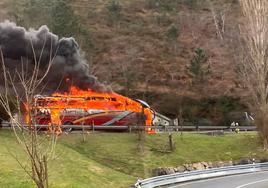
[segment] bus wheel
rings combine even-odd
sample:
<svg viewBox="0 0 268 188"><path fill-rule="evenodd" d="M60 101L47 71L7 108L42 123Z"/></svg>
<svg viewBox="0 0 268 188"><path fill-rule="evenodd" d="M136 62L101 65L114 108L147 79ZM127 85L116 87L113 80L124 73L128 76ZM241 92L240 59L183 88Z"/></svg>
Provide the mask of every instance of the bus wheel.
<svg viewBox="0 0 268 188"><path fill-rule="evenodd" d="M62 131L66 133L68 133L72 132L73 128L62 128ZM73 123L68 121L69 122L66 122L62 125L73 125Z"/></svg>

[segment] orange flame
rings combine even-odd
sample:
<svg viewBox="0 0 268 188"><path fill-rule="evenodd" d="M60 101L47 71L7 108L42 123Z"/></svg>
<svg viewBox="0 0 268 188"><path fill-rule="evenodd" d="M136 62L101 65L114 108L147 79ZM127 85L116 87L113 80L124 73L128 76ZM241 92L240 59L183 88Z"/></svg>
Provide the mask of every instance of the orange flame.
<svg viewBox="0 0 268 188"><path fill-rule="evenodd" d="M48 97L41 96L37 96L36 99L34 109L37 110L45 109L49 109L50 114L51 118L51 124L57 125L61 124L60 114L62 110L67 109L79 109L88 110L92 109L97 110L105 110L103 111L109 110L128 111L142 113L146 116L146 125L152 125L152 111L148 108L143 108L141 104L138 102L113 92L97 92L90 89L86 90L82 90L76 87L72 86L69 92L61 93L55 93Z"/></svg>

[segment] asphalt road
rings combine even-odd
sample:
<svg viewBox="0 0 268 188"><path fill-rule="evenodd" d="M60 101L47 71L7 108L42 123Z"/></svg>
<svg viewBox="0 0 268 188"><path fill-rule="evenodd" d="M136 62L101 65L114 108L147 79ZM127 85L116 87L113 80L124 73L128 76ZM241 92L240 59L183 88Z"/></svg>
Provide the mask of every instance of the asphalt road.
<svg viewBox="0 0 268 188"><path fill-rule="evenodd" d="M247 174L238 175L221 177L217 178L203 180L190 182L180 184L171 186L168 188L268 188L268 171L263 171L265 172L258 172Z"/></svg>

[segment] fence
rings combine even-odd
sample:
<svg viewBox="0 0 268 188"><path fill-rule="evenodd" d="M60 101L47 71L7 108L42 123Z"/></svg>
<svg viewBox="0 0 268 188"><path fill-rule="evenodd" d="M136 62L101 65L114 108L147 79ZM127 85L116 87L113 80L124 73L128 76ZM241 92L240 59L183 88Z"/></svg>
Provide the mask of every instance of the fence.
<svg viewBox="0 0 268 188"><path fill-rule="evenodd" d="M96 125L61 125L61 128L66 129L70 129L91 130L122 130L131 132L140 129L144 129L148 128L156 130L156 132L170 132L191 131L216 131L233 130L237 128L241 131L252 131L256 130L256 126L241 126L237 127L223 126L139 126L135 125L123 126L116 126L110 125L106 126ZM35 127L39 129L51 127L51 126L58 127L58 125L35 125ZM4 123L3 122L2 127L10 127L12 126L8 123ZM25 128L29 127L27 126L29 125L24 125Z"/></svg>

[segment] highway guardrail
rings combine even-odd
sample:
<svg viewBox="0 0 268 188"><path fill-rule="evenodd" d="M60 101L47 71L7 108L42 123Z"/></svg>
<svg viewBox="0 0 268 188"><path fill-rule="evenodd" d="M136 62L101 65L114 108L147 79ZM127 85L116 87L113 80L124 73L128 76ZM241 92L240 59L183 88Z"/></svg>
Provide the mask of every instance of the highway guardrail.
<svg viewBox="0 0 268 188"><path fill-rule="evenodd" d="M192 181L217 177L234 175L239 174L249 173L261 171L266 170L268 170L268 163L254 163L256 164L251 164L241 165L222 167L218 168L214 168L203 170L190 171L181 173L175 173L173 174L154 177L142 180L138 180L134 186L136 188L152 188L167 185L178 183L184 183L182 182Z"/></svg>
<svg viewBox="0 0 268 188"><path fill-rule="evenodd" d="M94 130L100 129L107 130L111 129L112 130L128 130L131 132L132 130L143 129L148 128L153 129L159 132L170 132L189 131L210 131L210 130L214 131L233 130L237 128L241 131L252 131L256 130L256 126L241 126L237 127L223 126L140 126L134 125L122 126L110 125L106 126L98 125L60 125L61 129L62 128L66 128L81 129L89 130L96 129ZM39 128L58 127L59 125L34 125L34 127ZM11 127L11 123L4 123L3 122L2 127ZM23 125L26 129L30 125Z"/></svg>

